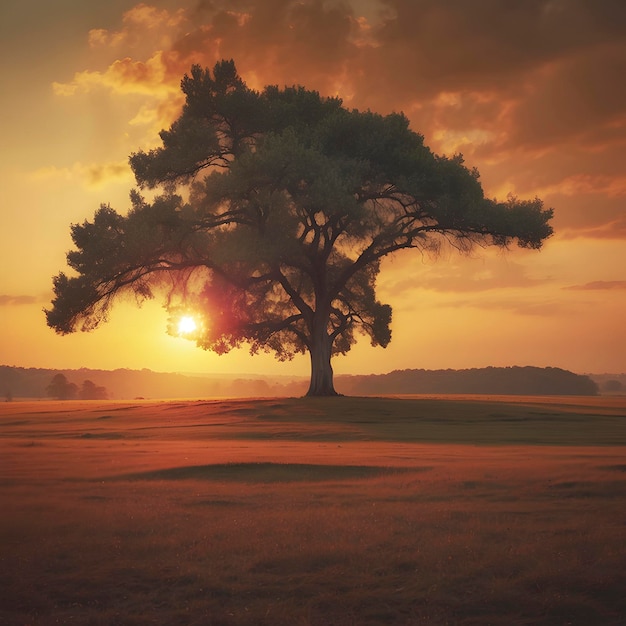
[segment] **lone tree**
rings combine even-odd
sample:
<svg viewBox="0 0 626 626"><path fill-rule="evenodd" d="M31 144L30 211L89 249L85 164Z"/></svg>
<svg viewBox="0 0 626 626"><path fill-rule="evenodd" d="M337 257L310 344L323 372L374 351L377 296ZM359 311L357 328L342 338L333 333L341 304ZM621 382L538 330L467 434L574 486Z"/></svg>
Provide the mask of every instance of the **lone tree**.
<svg viewBox="0 0 626 626"><path fill-rule="evenodd" d="M62 400L72 400L76 398L78 391L78 387L73 383L69 382L65 375L61 373L57 373L52 379L46 390L47 396Z"/></svg>
<svg viewBox="0 0 626 626"><path fill-rule="evenodd" d="M48 325L61 334L93 329L106 318L113 301L130 292L139 300L160 295L169 313L172 326L178 314L201 313L203 320L192 335L200 347L222 354L246 343L253 354L261 350L273 352L280 361L308 351L312 362L309 395L335 395L331 356L349 352L358 332L369 337L373 346L387 346L391 338L391 307L376 300L375 285L382 258L407 247L434 252L446 241L464 251L477 244L504 247L515 241L522 247L538 249L551 232L552 209L544 210L542 200L522 201L512 198L503 203L484 197L477 170L466 169L461 156L435 156L402 114L383 115L344 108L339 98L325 98L302 87L267 86L261 93L248 88L238 74L233 61L220 61L211 72L195 65L180 83L187 100L179 118L160 134L163 147L131 154L130 163L140 189L160 189L150 203L136 190L131 191L131 210L124 216L103 204L92 220L70 227L75 247L66 257L76 275L58 274L54 279L55 298L46 313Z"/></svg>
<svg viewBox="0 0 626 626"><path fill-rule="evenodd" d="M106 388L101 386L96 385L93 381L86 379L88 380L84 380L81 388L79 392L79 398L82 400L104 400L108 399L108 393Z"/></svg>

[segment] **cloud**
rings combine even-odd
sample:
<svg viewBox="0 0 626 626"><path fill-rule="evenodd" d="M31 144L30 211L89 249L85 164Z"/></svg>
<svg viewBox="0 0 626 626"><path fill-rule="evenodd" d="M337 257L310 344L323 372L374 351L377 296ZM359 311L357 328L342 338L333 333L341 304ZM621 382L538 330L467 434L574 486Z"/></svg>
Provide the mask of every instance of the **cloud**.
<svg viewBox="0 0 626 626"><path fill-rule="evenodd" d="M158 9L142 2L123 14L121 28L117 30L93 29L89 31L88 42L91 48L98 51L105 67L101 69L86 69L75 73L72 81L64 83L58 82L53 83L53 93L63 96L69 96L104 88L120 94L140 94L145 96L168 97L177 92L181 75L181 63L187 71L196 55L183 59L178 59L178 53L172 50L175 41L186 28L190 27L183 9Z"/></svg>
<svg viewBox="0 0 626 626"><path fill-rule="evenodd" d="M5 295L0 295L0 306L15 306L28 305L35 304L42 301L41 299L34 296L26 295Z"/></svg>
<svg viewBox="0 0 626 626"><path fill-rule="evenodd" d="M428 259L417 256L412 251L387 260L383 267L384 272L379 281L379 290L384 300L397 301L404 299L430 298L437 296L443 298L451 294L469 293L482 294L516 294L553 283L552 267L544 267L533 253L527 253L526 263L518 262L524 253L516 254L518 261L514 261L508 254L498 250L479 250L479 256L459 255L451 251L443 251L442 255Z"/></svg>
<svg viewBox="0 0 626 626"><path fill-rule="evenodd" d="M127 179L131 182L133 179L130 167L127 161L119 162L86 164L76 163L70 167L61 167L49 166L35 170L31 175L36 180L42 180L60 179L68 181L80 181L85 186L89 188L100 188L106 184Z"/></svg>
<svg viewBox="0 0 626 626"><path fill-rule="evenodd" d="M563 289L572 290L578 290L585 291L590 290L594 291L599 290L621 290L626 289L626 280L620 280L616 281L593 281L585 284L566 287Z"/></svg>
<svg viewBox="0 0 626 626"><path fill-rule="evenodd" d="M181 109L180 79L194 62L210 67L221 58L234 58L240 73L250 86L302 84L325 95L340 95L347 105L381 112L404 111L435 151L450 154L462 150L469 165L478 165L489 194L504 197L509 190L523 197L547 197L550 202L558 202L555 223L564 236L624 237L626 181L620 167L626 145L626 48L621 25L626 24L626 3L620 0L530 0L526 2L410 0L189 0L169 8L141 3L124 13L118 29L93 29L87 38L101 65L78 70L71 81L53 84L56 95L69 97L102 89L138 102L128 123L154 130L169 126Z"/></svg>
<svg viewBox="0 0 626 626"><path fill-rule="evenodd" d="M575 303L567 303L548 296L544 297L531 297L527 299L520 297L488 297L482 296L474 298L451 299L438 304L438 308L444 308L462 310L467 308L471 309L484 310L490 312L506 312L516 315L527 317L559 317L565 314L581 311L581 306Z"/></svg>
<svg viewBox="0 0 626 626"><path fill-rule="evenodd" d="M220 58L234 58L241 73L251 86L260 88L267 84L304 84L326 95L340 94L349 99L354 78L364 70L357 61L364 46L376 44L371 39L371 30L366 18L356 15L348 2L334 2L277 0L235 3L237 10L233 10L232 3L223 2L199 3L194 10L187 13L195 27L186 31L173 45L171 50L178 60L185 62L192 57L211 67ZM181 65L178 70L187 71L189 66Z"/></svg>
<svg viewBox="0 0 626 626"><path fill-rule="evenodd" d="M580 135L582 126L620 124L625 88L622 80L626 52L618 24L626 20L626 4L616 0L599 3L589 0L533 0L523 3L501 3L490 0L454 0L444 3L434 0L382 0L377 3L278 0L202 1L175 10L159 9L143 3L124 13L120 30L93 29L88 37L92 46L113 49L118 56L105 70L78 72L71 83L55 87L59 93L100 83L113 89L154 89L176 85L194 61L211 66L221 58L234 58L242 74L252 83L303 84L330 95L336 93L354 100L356 105L383 111L425 109L424 121L437 119L451 129L475 131L477 120L490 127L507 119L510 124L510 141L540 142L548 137ZM548 106L548 116L540 114Z"/></svg>
<svg viewBox="0 0 626 626"><path fill-rule="evenodd" d="M114 61L105 71L92 71L86 70L75 74L71 83L53 83L53 90L56 95L65 96L71 96L81 92L89 92L98 88L104 88L119 94L138 94L148 96L166 97L178 93L178 82L173 80L168 74L168 63L163 51L158 51L145 61L137 61L128 56Z"/></svg>
<svg viewBox="0 0 626 626"><path fill-rule="evenodd" d="M557 194L567 196L577 196L581 194L596 194L605 195L611 198L623 196L626 196L626 176L596 175L579 173L554 182L544 187L540 187L536 190L540 196Z"/></svg>
<svg viewBox="0 0 626 626"><path fill-rule="evenodd" d="M112 48L118 47L124 44L128 46L137 46L143 40L156 38L161 45L168 45L171 29L175 28L185 22L185 9L174 10L160 9L145 3L141 3L123 13L121 30L94 29L89 30L88 41L91 48L107 47Z"/></svg>
<svg viewBox="0 0 626 626"><path fill-rule="evenodd" d="M436 292L447 293L472 292L472 293L488 291L499 289L517 289L535 286L546 283L546 279L537 279L529 277L522 266L508 263L505 270L499 269L495 266L487 267L481 270L472 270L468 267L436 271L432 270L423 278L418 277L402 278L396 282L385 285L386 291L399 294L409 289L418 288Z"/></svg>
<svg viewBox="0 0 626 626"><path fill-rule="evenodd" d="M593 49L581 49L567 56L540 67L529 77L523 93L511 114L512 129L508 143L517 147L524 146L530 149L556 149L564 143L572 141L584 141L589 148L601 147L611 143L623 144L626 140L626 82L622 79L626 73L626 43L612 43L599 46Z"/></svg>
<svg viewBox="0 0 626 626"><path fill-rule="evenodd" d="M597 3L592 0L531 0L517 3L488 0L450 0L444 3L434 0L385 0L388 12L376 30L379 47L370 53L374 74L386 82L380 92L409 97L416 93L428 97L444 91L495 91L514 94L523 84L520 79L578 50L588 50L596 46L623 40L623 33L619 27L626 19L626 7L618 0Z"/></svg>
<svg viewBox="0 0 626 626"><path fill-rule="evenodd" d="M121 93L139 93L161 95L178 89L180 79L194 62L210 66L222 58L235 58L242 75L250 74L253 84L258 76L257 88L269 83L286 84L300 83L316 88L326 94L335 93L343 87L349 62L370 37L371 28L363 16L356 17L348 3L332 2L280 0L257 2L199 2L194 6L170 11L141 4L124 14L120 31L93 29L88 36L90 45L115 55L104 69L78 71L71 82L53 84L57 95L70 95L103 87Z"/></svg>
<svg viewBox="0 0 626 626"><path fill-rule="evenodd" d="M128 162L118 162L116 163L94 164L87 166L83 169L85 179L89 187L98 187L115 179L121 179L129 177L130 173L130 168Z"/></svg>
<svg viewBox="0 0 626 626"><path fill-rule="evenodd" d="M500 292L478 292L474 295L469 290L461 294L450 292L434 299L412 297L406 293L390 301L395 311L412 312L419 316L423 315L427 310L444 312L452 310L457 316L461 312L470 310L485 311L489 313L503 313L528 317L551 317L558 318L566 314L578 313L586 308L578 303L560 300L547 293L543 295L531 291L526 295L522 292L515 290Z"/></svg>
<svg viewBox="0 0 626 626"><path fill-rule="evenodd" d="M560 236L565 239L586 238L605 240L619 240L626 239L626 212L622 205L620 218L610 221L606 220L599 224L591 227L575 228L576 227L565 229ZM602 222L598 218L596 222Z"/></svg>

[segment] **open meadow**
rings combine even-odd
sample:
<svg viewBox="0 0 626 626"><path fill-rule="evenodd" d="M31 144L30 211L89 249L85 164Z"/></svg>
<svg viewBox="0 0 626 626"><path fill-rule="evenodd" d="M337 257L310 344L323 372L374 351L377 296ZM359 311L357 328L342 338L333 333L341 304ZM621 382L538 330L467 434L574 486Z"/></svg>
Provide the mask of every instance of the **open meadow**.
<svg viewBox="0 0 626 626"><path fill-rule="evenodd" d="M365 625L626 625L626 397L447 397L91 402L38 401L2 403L0 411L0 625L78 624L83 625Z"/></svg>

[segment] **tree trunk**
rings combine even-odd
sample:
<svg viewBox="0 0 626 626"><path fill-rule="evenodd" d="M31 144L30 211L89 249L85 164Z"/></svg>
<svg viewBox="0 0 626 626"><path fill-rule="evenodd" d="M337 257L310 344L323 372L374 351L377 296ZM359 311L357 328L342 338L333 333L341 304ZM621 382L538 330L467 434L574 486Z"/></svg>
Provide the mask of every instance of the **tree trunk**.
<svg viewBox="0 0 626 626"><path fill-rule="evenodd" d="M315 329L313 334L310 351L311 363L311 376L309 389L306 396L336 396L338 395L334 388L333 377L333 372L331 364L331 356L332 342L326 331L325 324L320 328Z"/></svg>

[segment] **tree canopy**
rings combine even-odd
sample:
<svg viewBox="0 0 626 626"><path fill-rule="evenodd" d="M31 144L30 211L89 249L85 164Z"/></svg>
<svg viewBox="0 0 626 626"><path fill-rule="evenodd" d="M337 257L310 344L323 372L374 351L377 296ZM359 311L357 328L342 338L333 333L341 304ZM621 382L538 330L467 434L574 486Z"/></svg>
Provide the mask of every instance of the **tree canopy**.
<svg viewBox="0 0 626 626"><path fill-rule="evenodd" d="M79 392L79 398L82 400L106 400L108 397L108 393L105 387L96 385L93 381L87 379L83 381L82 386Z"/></svg>
<svg viewBox="0 0 626 626"><path fill-rule="evenodd" d="M61 373L55 375L46 389L47 395L54 398L64 400L75 399L78 393L78 387L73 383L69 382L65 375Z"/></svg>
<svg viewBox="0 0 626 626"><path fill-rule="evenodd" d="M247 343L252 353L271 350L281 361L308 351L312 365L309 395L334 395L331 356L348 353L359 333L368 336L373 346L387 346L391 338L391 307L377 299L375 288L382 258L402 249L435 251L446 241L464 251L477 244L506 247L515 242L521 247L539 249L551 232L551 211L538 199L497 201L484 196L477 171L466 167L461 156L434 155L401 112L387 115L347 109L339 98L327 98L305 88L268 86L260 92L248 88L237 72L233 61L220 61L211 71L195 65L180 83L186 99L181 115L168 130L161 131L162 147L132 154L129 160L140 189L158 189L150 202L137 189L131 192L131 209L125 216L102 204L92 220L70 227L75 248L66 257L74 276L61 273L54 278L55 299L46 314L48 325L60 333L94 329L103 321L116 298L130 293L140 300L160 295L174 320L180 312L202 313L203 321L193 335L199 346L222 354Z"/></svg>
<svg viewBox="0 0 626 626"><path fill-rule="evenodd" d="M61 373L57 373L53 377L50 383L46 388L47 396L62 400L72 400L76 399L87 400L104 400L108 398L108 393L105 387L99 386L90 380L84 380L80 388L74 383L69 381L65 375Z"/></svg>

